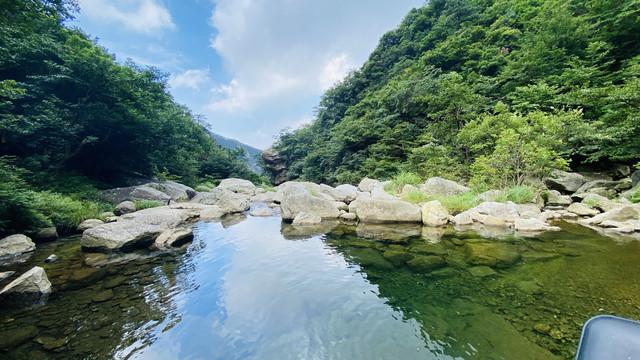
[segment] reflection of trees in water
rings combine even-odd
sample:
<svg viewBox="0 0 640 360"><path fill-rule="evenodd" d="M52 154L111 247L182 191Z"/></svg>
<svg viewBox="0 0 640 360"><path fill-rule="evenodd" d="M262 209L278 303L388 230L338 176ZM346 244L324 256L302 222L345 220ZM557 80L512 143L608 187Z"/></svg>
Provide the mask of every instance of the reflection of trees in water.
<svg viewBox="0 0 640 360"><path fill-rule="evenodd" d="M180 320L175 299L179 294L196 290L192 276L195 266L189 255L163 253L153 257L144 257L125 263L112 263L99 268L92 268L82 265L82 256L71 256L67 262L58 264L49 276L55 290L46 306L34 309L3 309L3 315L0 319L0 333L10 341L2 343L10 351L2 355L11 358L31 358L68 359L73 358L102 359L114 356L118 358L125 357L136 349L146 346L154 341L156 334L177 324ZM196 252L205 244L198 244L188 249L190 253Z"/></svg>
<svg viewBox="0 0 640 360"><path fill-rule="evenodd" d="M525 309L528 314L539 304L538 294L528 294L517 289L507 287L500 280L501 274L486 267L469 271L473 266L466 263L465 241L485 241L473 233L462 234L444 230L436 231L409 225L399 227L380 225L359 227L338 227L325 240L349 261L359 266L370 282L378 286L380 297L407 318L413 318L421 324L425 342L435 341L443 346L445 355L466 358L487 358L554 359L553 354L534 343L528 335L537 336L531 331L525 335L505 319L504 313L516 314L518 309ZM473 274L474 270L487 270L486 274ZM566 354L573 345L569 344L563 350ZM519 241L514 238L500 241Z"/></svg>

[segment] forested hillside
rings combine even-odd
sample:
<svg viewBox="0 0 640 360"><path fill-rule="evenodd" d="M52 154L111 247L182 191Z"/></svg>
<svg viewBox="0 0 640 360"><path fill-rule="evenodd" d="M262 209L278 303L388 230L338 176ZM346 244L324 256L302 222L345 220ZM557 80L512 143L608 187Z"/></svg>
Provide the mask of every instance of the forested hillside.
<svg viewBox="0 0 640 360"><path fill-rule="evenodd" d="M86 216L89 209L87 198L98 187L120 185L115 181L122 176L155 176L172 179L194 186L200 182L231 177L257 178L236 153L218 146L205 128L187 108L174 102L166 87L167 75L154 68L140 67L130 61L122 64L81 30L68 28L63 25L77 10L70 0L14 0L0 2L0 234L32 226L72 226ZM66 212L70 216L62 222L53 218ZM92 210L94 216L99 205Z"/></svg>
<svg viewBox="0 0 640 360"><path fill-rule="evenodd" d="M362 177L389 178L400 172L410 172L422 177L437 176L471 179L471 183L493 186L520 184L526 179L542 176L554 168L605 168L613 163L637 164L640 156L640 0L598 0L576 1L544 0L432 0L424 7L412 10L398 28L385 34L365 64L325 93L318 107L316 120L310 125L297 131L282 134L274 147L286 160L289 179L299 178L328 183L358 182Z"/></svg>

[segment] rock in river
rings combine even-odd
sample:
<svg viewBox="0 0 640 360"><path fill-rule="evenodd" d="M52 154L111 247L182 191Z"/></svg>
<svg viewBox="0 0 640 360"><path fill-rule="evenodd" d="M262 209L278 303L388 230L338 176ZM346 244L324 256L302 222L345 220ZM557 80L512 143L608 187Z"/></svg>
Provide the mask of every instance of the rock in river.
<svg viewBox="0 0 640 360"><path fill-rule="evenodd" d="M34 267L7 285L0 293L0 301L21 306L37 304L45 301L51 291L51 284L48 279L44 270L42 267Z"/></svg>
<svg viewBox="0 0 640 360"><path fill-rule="evenodd" d="M24 235L20 234L16 234L4 238L0 240L0 259L4 259L13 257L22 254L34 251L35 249L35 245L32 240L28 237Z"/></svg>
<svg viewBox="0 0 640 360"><path fill-rule="evenodd" d="M109 252L118 250L127 251L148 246L152 244L159 235L169 228L173 228L187 221L194 216L193 212L188 209L173 209L166 206L143 210L122 216L121 220L116 222L104 224L85 231L83 234L81 242L82 247L85 251L102 252Z"/></svg>
<svg viewBox="0 0 640 360"><path fill-rule="evenodd" d="M364 222L378 222L382 223L387 222L422 222L421 209L411 203L400 200L366 198L362 197L357 200L357 214L359 219Z"/></svg>
<svg viewBox="0 0 640 360"><path fill-rule="evenodd" d="M299 213L304 212L320 217L323 219L335 219L339 217L340 213L338 209L334 205L332 201L323 199L304 193L295 193L295 194L284 197L281 204L282 220L293 220Z"/></svg>
<svg viewBox="0 0 640 360"><path fill-rule="evenodd" d="M512 245L493 243L476 243L474 244L467 244L467 260L470 264L477 265L484 265L492 267L503 268L509 267L519 260L520 256Z"/></svg>

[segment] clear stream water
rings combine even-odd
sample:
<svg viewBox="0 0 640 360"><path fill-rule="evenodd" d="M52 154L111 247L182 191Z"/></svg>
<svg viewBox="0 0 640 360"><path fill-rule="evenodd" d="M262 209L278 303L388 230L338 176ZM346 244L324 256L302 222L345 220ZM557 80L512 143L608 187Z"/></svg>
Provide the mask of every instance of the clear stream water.
<svg viewBox="0 0 640 360"><path fill-rule="evenodd" d="M61 260L44 266L55 289L45 306L25 309L0 309L0 358L7 359L461 359L573 359L583 323L592 316L605 313L640 319L640 241L617 241L576 225L562 223L563 231L546 233L533 237L519 237L450 229L439 231L410 226L358 227L341 225L324 229L326 235L307 235L277 218L247 218L240 216L217 223L197 223L194 242L173 253L137 253L132 260L94 268L84 265L78 236L42 245L27 263L3 269L25 271L55 252ZM517 250L521 260L511 266L501 269L469 264L469 246L495 242ZM415 266L417 259L443 259L434 267Z"/></svg>

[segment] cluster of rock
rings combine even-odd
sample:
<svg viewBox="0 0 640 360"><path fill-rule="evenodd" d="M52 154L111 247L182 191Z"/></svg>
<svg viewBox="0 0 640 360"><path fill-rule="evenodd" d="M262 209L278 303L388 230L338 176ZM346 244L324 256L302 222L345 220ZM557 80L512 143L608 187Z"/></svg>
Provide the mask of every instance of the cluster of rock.
<svg viewBox="0 0 640 360"><path fill-rule="evenodd" d="M628 199L640 193L640 170L630 174L629 167L620 167L617 169L619 180L614 180L606 176L600 176L594 179L580 174L561 171L554 171L548 178L544 179L545 186L550 189L547 201L548 207L556 211L564 220L576 220L580 224L607 232L613 232L621 234L631 234L635 232L640 232L640 205L633 203Z"/></svg>
<svg viewBox="0 0 640 360"><path fill-rule="evenodd" d="M6 303L23 305L24 304L37 304L45 302L51 291L51 285L44 271L41 267L34 267L17 278L0 290L0 303ZM16 234L0 239L0 262L4 265L8 265L23 261L35 251L36 246L32 239L22 234ZM14 275L15 271L8 271L4 272L0 272L0 281L8 278Z"/></svg>

